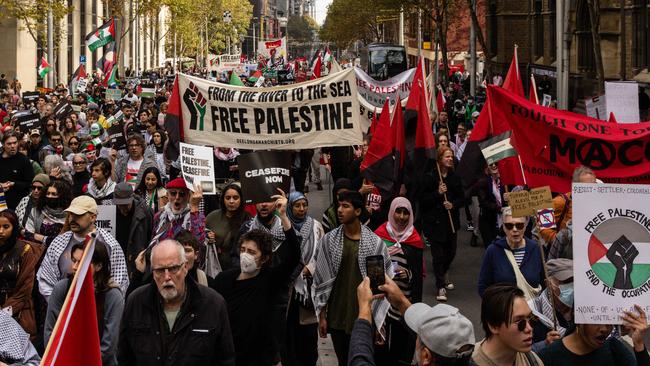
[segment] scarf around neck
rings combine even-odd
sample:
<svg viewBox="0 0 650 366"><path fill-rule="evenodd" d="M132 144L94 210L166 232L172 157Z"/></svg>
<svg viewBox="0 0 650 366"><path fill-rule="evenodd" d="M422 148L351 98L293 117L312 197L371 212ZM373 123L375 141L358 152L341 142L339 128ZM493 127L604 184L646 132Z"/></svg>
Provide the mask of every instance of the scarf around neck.
<svg viewBox="0 0 650 366"><path fill-rule="evenodd" d="M102 187L103 188L98 188L95 183L94 179L90 179L87 187L88 193L96 199L100 200L112 194L114 190L116 184L109 178Z"/></svg>
<svg viewBox="0 0 650 366"><path fill-rule="evenodd" d="M412 234L414 230L414 217L412 208L409 200L403 197L396 197L391 203L388 217L387 230L396 243L400 243L407 240ZM402 228L399 227L394 217L395 213L398 208L405 208L409 213L409 220L406 226Z"/></svg>
<svg viewBox="0 0 650 366"><path fill-rule="evenodd" d="M151 241L150 245L157 243L163 236L166 238L173 238L175 235L174 229L177 223L181 222L180 228L189 230L191 217L189 204L179 213L174 213L171 207L171 203L167 203L163 208L163 209L160 213L158 224L155 231L155 234Z"/></svg>
<svg viewBox="0 0 650 366"><path fill-rule="evenodd" d="M251 224L249 230L258 229L266 232L270 234L273 238L273 252L275 252L285 240L285 237L283 228L279 218L272 214L271 224L268 228L260 219L258 214L251 220Z"/></svg>

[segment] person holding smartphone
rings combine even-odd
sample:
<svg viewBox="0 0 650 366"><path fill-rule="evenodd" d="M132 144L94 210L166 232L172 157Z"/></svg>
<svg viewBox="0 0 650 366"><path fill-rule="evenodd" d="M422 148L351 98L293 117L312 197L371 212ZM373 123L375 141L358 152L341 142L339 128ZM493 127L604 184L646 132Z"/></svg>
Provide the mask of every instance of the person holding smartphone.
<svg viewBox="0 0 650 366"><path fill-rule="evenodd" d="M384 272L392 278L393 272L388 250L381 239L367 227L361 224L359 218L365 210L365 203L361 193L354 191L343 191L338 194L338 221L342 224L326 234L318 243L314 260L316 264L313 276L313 298L314 306L319 322L319 334L323 339L330 333L339 365L347 365L351 333L358 314L358 304L356 294L357 284L361 282L363 277L371 274L366 259L370 256L383 256ZM383 300L373 304L377 330L382 327L390 306L387 301Z"/></svg>

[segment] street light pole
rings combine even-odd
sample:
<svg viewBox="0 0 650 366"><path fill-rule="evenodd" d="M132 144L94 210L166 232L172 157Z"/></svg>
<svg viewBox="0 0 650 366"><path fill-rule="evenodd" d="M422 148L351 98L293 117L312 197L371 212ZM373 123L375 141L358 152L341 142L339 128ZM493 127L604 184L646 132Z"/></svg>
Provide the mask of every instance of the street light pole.
<svg viewBox="0 0 650 366"><path fill-rule="evenodd" d="M476 93L476 78L477 66L476 43L476 31L473 20L470 23L471 26L470 31L470 76L470 95L475 97ZM471 5L474 12L476 11L476 0L472 0Z"/></svg>
<svg viewBox="0 0 650 366"><path fill-rule="evenodd" d="M49 6L47 17L47 47L48 61L52 66L52 70L48 74L48 83L47 87L54 88L55 81L54 74L56 69L54 59L54 40L53 36L54 32L53 27L53 21L54 23L52 7L53 5L51 0Z"/></svg>

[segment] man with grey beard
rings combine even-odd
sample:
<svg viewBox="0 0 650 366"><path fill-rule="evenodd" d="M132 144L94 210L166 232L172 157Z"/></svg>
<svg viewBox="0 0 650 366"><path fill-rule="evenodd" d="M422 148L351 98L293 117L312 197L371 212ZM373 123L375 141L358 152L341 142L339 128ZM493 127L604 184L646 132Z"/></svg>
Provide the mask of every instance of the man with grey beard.
<svg viewBox="0 0 650 366"><path fill-rule="evenodd" d="M150 259L154 281L137 289L128 297L121 324L118 354L119 365L156 365L235 365L235 355L225 300L216 291L198 284L187 275L188 271L184 248L178 241L166 239L153 246Z"/></svg>

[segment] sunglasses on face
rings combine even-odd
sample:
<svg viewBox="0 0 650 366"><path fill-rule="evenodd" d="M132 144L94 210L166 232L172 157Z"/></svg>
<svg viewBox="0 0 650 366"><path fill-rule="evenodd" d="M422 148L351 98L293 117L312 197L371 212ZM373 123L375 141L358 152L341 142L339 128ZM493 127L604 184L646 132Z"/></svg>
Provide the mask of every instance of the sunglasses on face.
<svg viewBox="0 0 650 366"><path fill-rule="evenodd" d="M33 190L37 190L39 191L43 190L44 187L40 186L32 185L31 188Z"/></svg>
<svg viewBox="0 0 650 366"><path fill-rule="evenodd" d="M518 326L517 327L518 331L522 332L525 331L527 324L530 324L531 327L535 327L533 326L538 322L538 318L533 315L531 315L526 318L520 320L514 323Z"/></svg>
<svg viewBox="0 0 650 366"><path fill-rule="evenodd" d="M525 225L525 223L504 223L504 225L505 229L509 230L513 230L513 228L515 228L520 231L524 229Z"/></svg>
<svg viewBox="0 0 650 366"><path fill-rule="evenodd" d="M81 162L73 162L73 165L77 166L81 166L85 164L83 161Z"/></svg>
<svg viewBox="0 0 650 366"><path fill-rule="evenodd" d="M180 264L167 267L157 268L152 269L155 275L161 276L164 275L167 270L171 275L178 273L183 266L185 264L183 263Z"/></svg>

